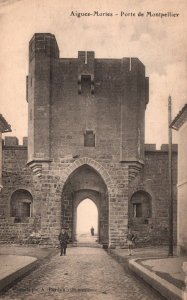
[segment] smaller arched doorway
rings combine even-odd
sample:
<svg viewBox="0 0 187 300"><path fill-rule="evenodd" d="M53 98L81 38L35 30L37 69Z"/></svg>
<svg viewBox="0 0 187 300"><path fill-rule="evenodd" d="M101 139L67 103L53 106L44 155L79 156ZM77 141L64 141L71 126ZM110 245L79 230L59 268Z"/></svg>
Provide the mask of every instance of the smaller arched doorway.
<svg viewBox="0 0 187 300"><path fill-rule="evenodd" d="M87 198L83 200L78 204L77 209L76 215L77 215L75 227L76 227L76 231L75 233L77 242L82 243L94 243L98 241L98 209L96 204L91 199Z"/></svg>

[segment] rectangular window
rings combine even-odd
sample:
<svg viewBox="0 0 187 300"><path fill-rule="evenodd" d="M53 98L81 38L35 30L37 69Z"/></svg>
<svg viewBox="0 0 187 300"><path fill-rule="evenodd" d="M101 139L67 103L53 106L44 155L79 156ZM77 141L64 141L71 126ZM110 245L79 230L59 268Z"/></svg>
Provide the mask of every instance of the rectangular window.
<svg viewBox="0 0 187 300"><path fill-rule="evenodd" d="M90 94L91 92L91 76L89 75L82 75L81 78L81 91L83 95L86 94Z"/></svg>
<svg viewBox="0 0 187 300"><path fill-rule="evenodd" d="M32 120L32 109L30 109L30 120Z"/></svg>
<svg viewBox="0 0 187 300"><path fill-rule="evenodd" d="M86 133L84 135L84 146L87 147L95 147L95 133L94 135L93 131L86 131Z"/></svg>
<svg viewBox="0 0 187 300"><path fill-rule="evenodd" d="M135 203L137 204L133 204L133 217L137 218L142 217L142 204L140 203Z"/></svg>
<svg viewBox="0 0 187 300"><path fill-rule="evenodd" d="M27 202L23 202L22 204L21 217L30 217L30 206L31 204Z"/></svg>

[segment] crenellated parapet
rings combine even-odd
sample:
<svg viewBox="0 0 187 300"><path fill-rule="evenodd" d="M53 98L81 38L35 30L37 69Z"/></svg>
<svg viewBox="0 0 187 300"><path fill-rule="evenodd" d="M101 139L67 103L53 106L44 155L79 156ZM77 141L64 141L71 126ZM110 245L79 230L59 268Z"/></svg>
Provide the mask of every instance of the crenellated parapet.
<svg viewBox="0 0 187 300"><path fill-rule="evenodd" d="M28 145L28 137L23 137L22 144L19 143L19 139L15 136L5 136L3 143L3 147L6 148L10 147L14 147L19 149L20 146L20 148L24 147L27 147Z"/></svg>
<svg viewBox="0 0 187 300"><path fill-rule="evenodd" d="M47 57L59 58L59 49L54 35L50 33L36 33L30 41L29 44L29 61L31 62L33 58L34 58L38 55L41 56L45 55Z"/></svg>
<svg viewBox="0 0 187 300"><path fill-rule="evenodd" d="M158 152L156 153L165 152L169 152L169 144L161 144L160 148L158 149L156 148L156 144L145 144L144 149L145 147L145 152ZM178 152L178 144L172 144L172 151L174 152Z"/></svg>
<svg viewBox="0 0 187 300"><path fill-rule="evenodd" d="M160 147L160 149L156 149L156 144L145 144L144 146L145 156L145 160L152 155L154 155L159 161L163 155L165 156L164 161L168 161L167 157L169 152L169 145L167 144L162 144ZM137 162L132 163L132 161L130 165L129 163L129 182L131 182L138 174L144 167L144 164L140 165L140 163L135 163ZM172 146L172 150L173 154L177 154L178 150L178 146L177 144L173 144Z"/></svg>
<svg viewBox="0 0 187 300"><path fill-rule="evenodd" d="M11 127L7 122L3 116L4 115L0 114L0 192L3 186L2 185L2 143L3 145L2 137L2 133L11 132Z"/></svg>

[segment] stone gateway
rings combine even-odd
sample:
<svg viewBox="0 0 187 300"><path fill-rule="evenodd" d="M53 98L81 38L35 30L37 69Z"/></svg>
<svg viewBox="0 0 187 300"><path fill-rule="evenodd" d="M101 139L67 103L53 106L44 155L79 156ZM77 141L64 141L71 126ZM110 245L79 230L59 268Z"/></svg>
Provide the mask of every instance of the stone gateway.
<svg viewBox="0 0 187 300"><path fill-rule="evenodd" d="M85 199L90 198L98 208L98 242L111 248L126 245L126 236L130 225L137 235L137 243L144 245L166 243L168 232L168 165L167 161L168 151L167 145L163 145L161 150L156 150L156 145L145 145L144 141L145 127L145 112L149 99L149 80L145 73L145 67L138 58L125 58L119 59L95 58L95 53L91 51L78 51L78 58L60 58L58 45L54 35L49 33L39 33L34 35L29 44L29 72L27 78L28 123L28 146L25 138L23 146L19 146L16 137L6 137L3 149L3 188L1 192L0 210L1 214L1 239L8 241L21 241L27 243L35 242L54 245L58 243L57 239L61 226L68 228L72 244L76 239L77 206ZM174 146L174 179L176 184L176 170L177 152ZM176 227L176 208L175 213L175 229ZM174 194L176 199L175 185Z"/></svg>

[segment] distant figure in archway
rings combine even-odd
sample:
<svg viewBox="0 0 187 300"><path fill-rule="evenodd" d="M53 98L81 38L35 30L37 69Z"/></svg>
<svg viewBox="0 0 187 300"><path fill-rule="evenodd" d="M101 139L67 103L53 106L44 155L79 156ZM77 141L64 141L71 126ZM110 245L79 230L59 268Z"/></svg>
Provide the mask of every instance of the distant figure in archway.
<svg viewBox="0 0 187 300"><path fill-rule="evenodd" d="M66 255L66 251L69 238L68 234L66 230L67 229L63 229L63 227L58 237L59 243L60 241L61 251L60 256L65 255Z"/></svg>
<svg viewBox="0 0 187 300"><path fill-rule="evenodd" d="M91 230L91 235L94 236L94 229L92 225Z"/></svg>

